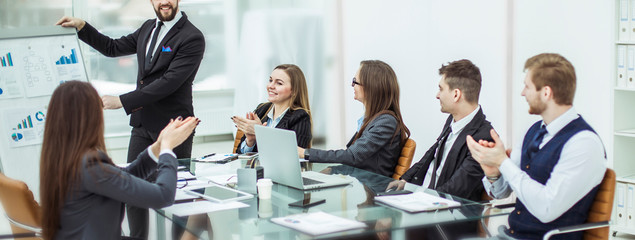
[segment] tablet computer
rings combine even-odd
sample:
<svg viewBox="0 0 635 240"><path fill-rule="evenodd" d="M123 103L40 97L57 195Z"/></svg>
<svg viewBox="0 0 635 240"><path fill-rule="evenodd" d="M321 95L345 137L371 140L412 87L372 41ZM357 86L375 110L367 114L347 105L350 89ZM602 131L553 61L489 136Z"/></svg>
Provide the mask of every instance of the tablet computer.
<svg viewBox="0 0 635 240"><path fill-rule="evenodd" d="M199 196L205 199L216 202L223 203L248 199L254 196L250 194L230 188L218 185L212 185L208 186L199 188L185 189L186 192L190 194Z"/></svg>

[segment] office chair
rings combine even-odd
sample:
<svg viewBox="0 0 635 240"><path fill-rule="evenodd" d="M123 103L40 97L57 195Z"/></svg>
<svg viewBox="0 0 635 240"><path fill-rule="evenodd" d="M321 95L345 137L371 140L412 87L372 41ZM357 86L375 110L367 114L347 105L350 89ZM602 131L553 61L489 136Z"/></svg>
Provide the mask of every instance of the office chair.
<svg viewBox="0 0 635 240"><path fill-rule="evenodd" d="M543 240L547 240L554 235L580 231L585 231L583 235L584 240L609 240L609 228L616 185L616 175L614 170L607 168L605 175L600 185L593 202L589 210L586 223L578 225L558 228L547 232L543 237ZM500 208L515 207L511 204L510 204L497 207ZM486 231L488 237L491 235Z"/></svg>
<svg viewBox="0 0 635 240"><path fill-rule="evenodd" d="M10 222L13 235L13 238L17 238L30 237L27 239L40 239L41 233L41 217L42 215L40 206L34 199L33 194L25 183L21 181L12 179L0 173L0 201L5 211L6 217Z"/></svg>
<svg viewBox="0 0 635 240"><path fill-rule="evenodd" d="M395 167L395 171L392 177L394 179L398 179L410 168L414 155L416 147L416 143L413 139L408 139L404 146L403 146L398 162L397 166Z"/></svg>
<svg viewBox="0 0 635 240"><path fill-rule="evenodd" d="M608 240L609 236L609 222L611 218L611 214L613 209L613 203L616 185L616 175L614 170L607 168L604 178L599 186L599 188L591 207L590 207L586 223L574 226L569 226L551 230L544 235L543 240L548 240L551 236L559 234L580 231L585 231L583 237L584 240Z"/></svg>
<svg viewBox="0 0 635 240"><path fill-rule="evenodd" d="M234 144L233 148L232 153L236 153L242 138L244 135L244 134L241 130L237 130L236 133Z"/></svg>

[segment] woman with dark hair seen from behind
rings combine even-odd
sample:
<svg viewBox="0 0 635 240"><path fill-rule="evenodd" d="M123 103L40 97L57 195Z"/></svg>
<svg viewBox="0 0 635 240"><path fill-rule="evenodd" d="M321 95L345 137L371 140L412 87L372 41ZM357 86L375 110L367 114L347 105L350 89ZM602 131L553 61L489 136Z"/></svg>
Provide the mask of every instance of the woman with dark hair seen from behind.
<svg viewBox="0 0 635 240"><path fill-rule="evenodd" d="M40 172L40 187L43 216L42 222L44 239L120 239L123 203L146 208L161 208L172 204L175 196L177 162L172 149L188 138L199 122L197 118L191 117L173 120L162 130L157 141L140 154L137 159L125 168L117 168L105 152L103 106L101 99L95 89L88 82L70 81L60 85L53 93L48 107L41 155ZM158 173L155 184L142 179L156 171Z"/></svg>
<svg viewBox="0 0 635 240"><path fill-rule="evenodd" d="M266 88L268 95L268 102L259 104L254 112L247 113L245 118L233 116L232 119L237 128L245 133L236 151L238 153L257 152L256 140L254 129L255 124L295 131L298 146L305 147L310 147L312 138L311 128L312 124L306 80L302 71L298 66L291 64L282 64L275 67L270 76L269 83Z"/></svg>
<svg viewBox="0 0 635 240"><path fill-rule="evenodd" d="M362 61L352 83L354 90L354 98L362 103L365 108L364 116L358 120L358 130L348 144L346 149L334 150L305 149L300 146L298 150L300 158L306 159L311 162L340 163L391 177L397 164L401 149L409 137L410 132L403 122L399 104L399 87L396 75L392 68L384 62L377 60Z"/></svg>

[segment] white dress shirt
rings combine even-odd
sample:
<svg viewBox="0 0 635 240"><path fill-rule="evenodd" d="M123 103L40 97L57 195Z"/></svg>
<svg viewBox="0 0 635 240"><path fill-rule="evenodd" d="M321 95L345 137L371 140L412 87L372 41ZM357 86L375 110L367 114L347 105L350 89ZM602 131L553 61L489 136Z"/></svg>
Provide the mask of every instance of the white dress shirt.
<svg viewBox="0 0 635 240"><path fill-rule="evenodd" d="M518 143L513 150L510 158L505 159L500 166L499 169L502 174L501 178L493 183L489 182L484 176L483 180L484 186L490 195L496 198L503 198L508 196L512 190L527 208L531 214L544 223L553 221L563 214L602 181L606 170L606 161L604 147L598 135L588 130L583 130L574 135L564 144L558 162L554 167L550 176L545 185L534 180L525 172L520 169L522 141ZM547 131L540 145L540 149L548 142L563 128L572 121L579 117L573 107L557 118L553 122L546 126Z"/></svg>
<svg viewBox="0 0 635 240"><path fill-rule="evenodd" d="M447 158L447 156L453 145L458 136L468 123L472 121L476 114L480 109L480 104L475 110L465 117L460 120L455 122L454 120L450 123L450 127L452 131L448 136L445 142L443 153L441 161L437 170L435 182L437 184ZM431 163L425 176L422 186L428 187L431 181L432 176L434 169L436 158ZM437 151L434 156L438 156L439 148L437 148Z"/></svg>
<svg viewBox="0 0 635 240"><path fill-rule="evenodd" d="M182 13L178 10L173 20L169 21L163 21L163 25L160 30L157 39L157 41L152 51L152 57L156 51L156 50L165 36L174 25L179 21L182 16ZM150 43L156 29L157 24L161 21L157 18L155 22L155 27L152 31L148 39L147 38L146 55L150 47Z"/></svg>
<svg viewBox="0 0 635 240"><path fill-rule="evenodd" d="M158 163L159 159L159 157L163 154L167 154L171 155L175 158L177 158L173 151L170 149L161 149L159 156L154 155L154 154L151 148L153 146L149 146L146 150L151 159Z"/></svg>

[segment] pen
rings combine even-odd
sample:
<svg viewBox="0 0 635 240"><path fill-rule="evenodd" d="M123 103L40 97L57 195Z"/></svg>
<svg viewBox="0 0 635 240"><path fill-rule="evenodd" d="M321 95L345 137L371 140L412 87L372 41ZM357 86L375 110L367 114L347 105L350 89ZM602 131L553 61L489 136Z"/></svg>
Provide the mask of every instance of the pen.
<svg viewBox="0 0 635 240"><path fill-rule="evenodd" d="M202 159L213 156L217 153L210 153L212 154L208 154L202 157L201 159Z"/></svg>

